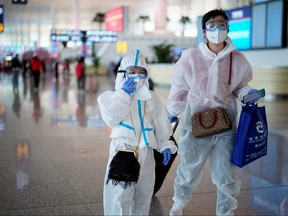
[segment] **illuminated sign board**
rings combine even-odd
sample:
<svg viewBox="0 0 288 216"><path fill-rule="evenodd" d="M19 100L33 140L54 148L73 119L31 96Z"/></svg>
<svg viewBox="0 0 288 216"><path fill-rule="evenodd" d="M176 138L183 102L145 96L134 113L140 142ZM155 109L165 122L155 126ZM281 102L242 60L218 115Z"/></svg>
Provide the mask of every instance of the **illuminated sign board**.
<svg viewBox="0 0 288 216"><path fill-rule="evenodd" d="M4 6L2 5L0 5L0 33L4 32Z"/></svg>
<svg viewBox="0 0 288 216"><path fill-rule="evenodd" d="M53 29L52 28L50 37L51 41L56 41L60 42L67 41L65 42L72 41L78 41L87 42L85 41L92 42L102 43L109 42L116 42L117 40L117 32L113 31L97 30L89 30L85 31L81 30L69 30Z"/></svg>
<svg viewBox="0 0 288 216"><path fill-rule="evenodd" d="M85 41L85 36L86 32L85 31L75 30L68 30L52 29L51 32L51 37L50 35L51 41Z"/></svg>
<svg viewBox="0 0 288 216"><path fill-rule="evenodd" d="M127 52L127 41L118 41L116 47L117 53L119 53L126 54Z"/></svg>
<svg viewBox="0 0 288 216"><path fill-rule="evenodd" d="M107 42L116 42L117 40L117 32L113 31L97 30L88 30L86 33L87 41L102 43Z"/></svg>
<svg viewBox="0 0 288 216"><path fill-rule="evenodd" d="M229 31L228 35L232 40L233 44L237 47L238 50L246 50L251 48L251 22L252 24L251 17L251 7L247 7L226 11L227 15L228 13L229 21Z"/></svg>
<svg viewBox="0 0 288 216"><path fill-rule="evenodd" d="M124 6L123 6L111 10L105 13L105 22L106 30L109 30L118 32L122 32L126 31L126 27L128 22L127 13L128 8Z"/></svg>
<svg viewBox="0 0 288 216"><path fill-rule="evenodd" d="M12 4L21 4L26 5L28 2L28 0L12 0Z"/></svg>

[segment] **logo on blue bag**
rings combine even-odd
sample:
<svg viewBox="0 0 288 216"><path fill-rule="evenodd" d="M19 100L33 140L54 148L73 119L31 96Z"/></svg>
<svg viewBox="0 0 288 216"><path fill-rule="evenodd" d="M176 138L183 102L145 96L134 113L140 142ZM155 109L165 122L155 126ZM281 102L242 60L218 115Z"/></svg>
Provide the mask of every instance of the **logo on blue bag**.
<svg viewBox="0 0 288 216"><path fill-rule="evenodd" d="M262 122L261 121L257 121L259 122L256 122L256 129L258 133L264 133L264 127Z"/></svg>

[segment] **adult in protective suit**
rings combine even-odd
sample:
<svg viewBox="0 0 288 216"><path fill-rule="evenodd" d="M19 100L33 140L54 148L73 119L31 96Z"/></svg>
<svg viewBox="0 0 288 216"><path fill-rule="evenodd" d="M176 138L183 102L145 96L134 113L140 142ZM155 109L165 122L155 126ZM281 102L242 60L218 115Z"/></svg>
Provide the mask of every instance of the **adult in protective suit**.
<svg viewBox="0 0 288 216"><path fill-rule="evenodd" d="M148 80L149 76L145 58L138 49L123 58L118 71L115 84L115 91L106 91L97 98L102 118L112 130L111 135L112 141L110 145L110 150L108 163L105 177L103 203L104 201L104 215L148 215L155 181L155 165L153 149L156 149L164 155L163 165L167 165L172 154L176 152L177 148L175 144L169 139L172 134L172 130L168 115L166 108L162 104L159 97L153 92L149 90ZM114 184L108 178L109 166L118 150L128 149L137 151L137 159L140 164L140 172L138 182L130 187L123 188L121 184Z"/></svg>
<svg viewBox="0 0 288 216"><path fill-rule="evenodd" d="M237 106L235 98L242 99L245 94L255 91L248 84L252 79L252 70L250 65L242 53L236 50L230 39L227 35L228 31L228 18L225 12L221 10L215 9L205 14L202 19L202 26L204 37L198 48L194 49L188 49L183 52L181 57L175 65L172 82L172 86L169 94L167 107L169 114L170 122L178 121L178 116L180 116L180 132L178 153L181 159L174 183L174 194L173 198L174 204L170 211L170 215L182 215L185 207L192 197L192 193L197 189L202 177L202 168L209 157L212 182L217 186L217 194L216 215L233 215L233 210L237 209L237 202L236 198L240 190L241 182L234 176L234 165L230 163L236 130L236 124ZM223 133L203 138L195 138L192 134L192 127L191 114L216 107L224 107L227 90L229 94L227 111L233 125L232 129ZM232 57L231 86L229 91L227 87L229 77L230 53L232 53Z"/></svg>

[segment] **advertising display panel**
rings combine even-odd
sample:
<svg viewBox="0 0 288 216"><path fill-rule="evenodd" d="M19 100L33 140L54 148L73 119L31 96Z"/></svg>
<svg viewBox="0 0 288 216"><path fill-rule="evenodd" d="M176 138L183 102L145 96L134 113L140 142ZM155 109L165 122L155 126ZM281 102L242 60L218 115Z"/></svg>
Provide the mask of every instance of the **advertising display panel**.
<svg viewBox="0 0 288 216"><path fill-rule="evenodd" d="M228 35L232 40L233 44L237 47L238 50L246 50L251 48L251 7L250 6L231 10L225 12L228 14L229 20L229 31Z"/></svg>

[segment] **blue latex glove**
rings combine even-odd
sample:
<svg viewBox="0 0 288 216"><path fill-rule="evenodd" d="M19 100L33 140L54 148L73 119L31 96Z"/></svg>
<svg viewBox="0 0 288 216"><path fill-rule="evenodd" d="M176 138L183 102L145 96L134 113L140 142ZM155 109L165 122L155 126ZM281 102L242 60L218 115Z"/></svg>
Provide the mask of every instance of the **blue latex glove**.
<svg viewBox="0 0 288 216"><path fill-rule="evenodd" d="M169 113L169 117L170 123L175 123L173 122L178 123L179 121L178 117L174 116L170 114Z"/></svg>
<svg viewBox="0 0 288 216"><path fill-rule="evenodd" d="M256 89L251 89L250 91L249 89L248 95L254 93L259 91ZM255 103L259 100L257 99L253 100L250 100L249 103Z"/></svg>
<svg viewBox="0 0 288 216"><path fill-rule="evenodd" d="M126 93L130 95L131 94L134 92L135 92L136 88L136 84L137 84L134 80L134 79L129 77L127 80L126 79L122 86L122 88Z"/></svg>
<svg viewBox="0 0 288 216"><path fill-rule="evenodd" d="M163 162L162 162L164 166L168 165L169 162L171 158L171 153L170 149L165 149L162 153L164 157Z"/></svg>

